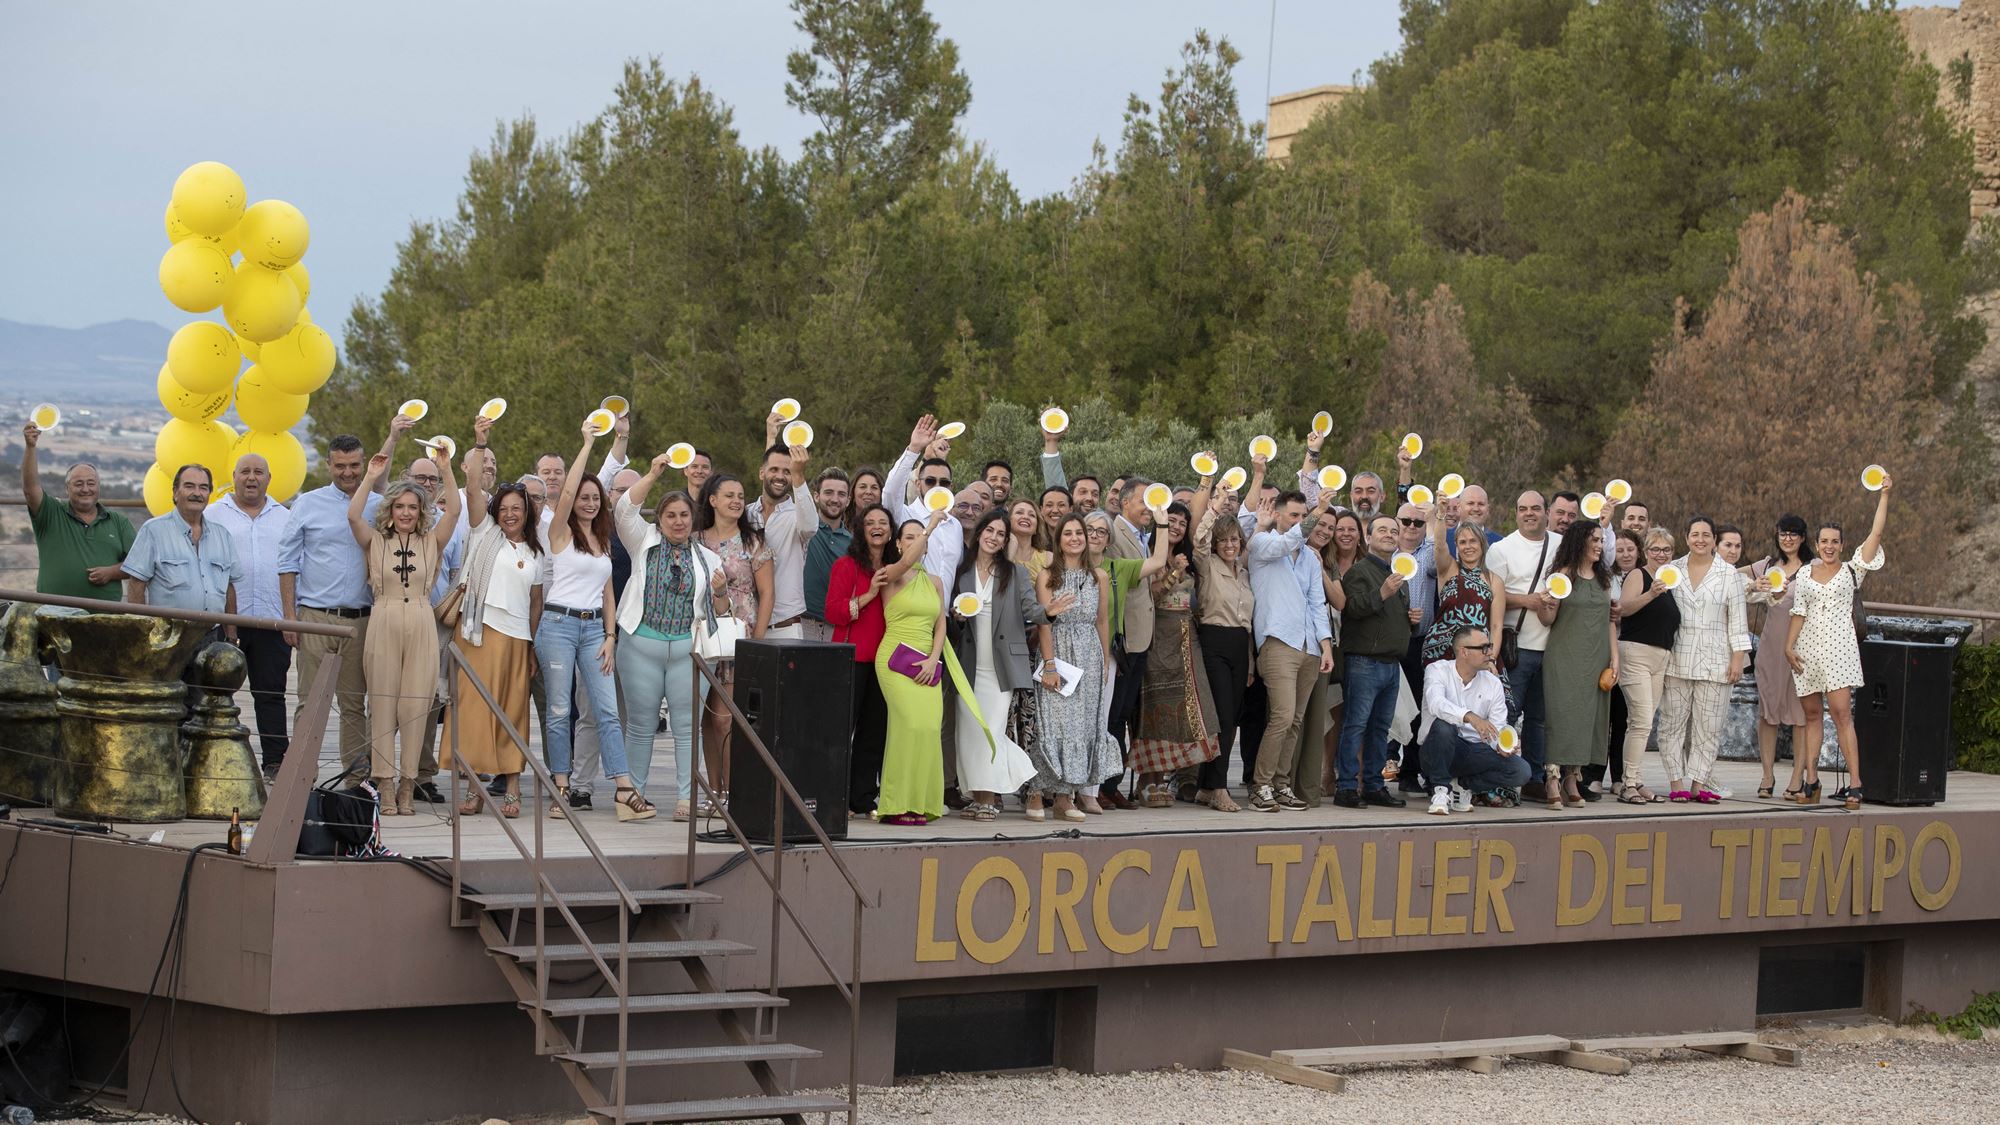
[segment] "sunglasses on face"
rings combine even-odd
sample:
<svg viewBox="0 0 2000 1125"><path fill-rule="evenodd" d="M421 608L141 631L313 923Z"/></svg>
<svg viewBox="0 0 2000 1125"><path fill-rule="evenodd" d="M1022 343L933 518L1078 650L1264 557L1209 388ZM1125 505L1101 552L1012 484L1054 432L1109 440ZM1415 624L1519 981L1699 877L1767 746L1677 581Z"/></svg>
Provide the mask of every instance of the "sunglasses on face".
<svg viewBox="0 0 2000 1125"><path fill-rule="evenodd" d="M949 487L951 482L949 477L937 477L927 476L920 479L921 483L928 487Z"/></svg>
<svg viewBox="0 0 2000 1125"><path fill-rule="evenodd" d="M1426 526L1427 521L1423 519L1403 518L1398 518L1402 526L1409 528L1420 528Z"/></svg>

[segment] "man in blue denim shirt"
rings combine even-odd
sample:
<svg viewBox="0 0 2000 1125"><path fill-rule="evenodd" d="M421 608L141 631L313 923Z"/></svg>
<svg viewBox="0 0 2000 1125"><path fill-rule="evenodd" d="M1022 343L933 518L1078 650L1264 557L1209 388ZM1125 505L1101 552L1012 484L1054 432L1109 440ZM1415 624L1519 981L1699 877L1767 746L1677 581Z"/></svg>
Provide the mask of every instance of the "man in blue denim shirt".
<svg viewBox="0 0 2000 1125"><path fill-rule="evenodd" d="M203 466L190 464L178 468L173 479L174 510L143 524L124 562L128 602L216 613L234 613L236 608L235 584L243 579L243 571L227 529L204 518L212 486L211 472Z"/></svg>

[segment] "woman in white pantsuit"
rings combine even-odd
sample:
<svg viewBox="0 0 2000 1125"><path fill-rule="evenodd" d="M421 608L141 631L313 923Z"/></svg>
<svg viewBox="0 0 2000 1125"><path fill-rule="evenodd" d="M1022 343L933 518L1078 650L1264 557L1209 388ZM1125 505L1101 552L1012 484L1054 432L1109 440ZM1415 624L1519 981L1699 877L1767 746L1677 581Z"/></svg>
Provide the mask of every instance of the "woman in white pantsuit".
<svg viewBox="0 0 2000 1125"><path fill-rule="evenodd" d="M1714 524L1707 516L1694 516L1684 534L1689 553L1673 563L1684 576L1672 590L1680 618L1666 670L1664 696L1660 710L1660 752L1670 780L1669 801L1717 804L1722 798L1702 782L1713 768L1727 715L1731 686L1741 679L1751 645L1747 625L1744 584L1733 568L1716 557Z"/></svg>

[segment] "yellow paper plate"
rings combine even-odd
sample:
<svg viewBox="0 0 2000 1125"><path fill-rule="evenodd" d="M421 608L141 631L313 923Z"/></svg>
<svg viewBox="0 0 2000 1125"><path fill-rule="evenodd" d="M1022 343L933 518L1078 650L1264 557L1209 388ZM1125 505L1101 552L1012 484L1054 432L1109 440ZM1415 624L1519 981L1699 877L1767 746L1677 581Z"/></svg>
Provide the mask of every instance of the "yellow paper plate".
<svg viewBox="0 0 2000 1125"><path fill-rule="evenodd" d="M1465 489L1466 483L1462 475L1455 473L1448 473L1441 478L1437 487L1437 494L1446 499L1452 499L1458 497Z"/></svg>
<svg viewBox="0 0 2000 1125"><path fill-rule="evenodd" d="M958 595L954 600L954 607L961 616L968 617L976 616L982 609L984 603L977 593L967 592Z"/></svg>
<svg viewBox="0 0 2000 1125"><path fill-rule="evenodd" d="M1268 435L1258 435L1252 439L1249 445L1249 452L1252 457L1263 457L1268 460L1276 455L1277 445L1275 439Z"/></svg>
<svg viewBox="0 0 2000 1125"><path fill-rule="evenodd" d="M1247 483L1248 475L1246 470L1239 466L1232 467L1224 472L1221 478L1221 483L1224 488L1234 491L1238 491Z"/></svg>
<svg viewBox="0 0 2000 1125"><path fill-rule="evenodd" d="M1766 579L1769 589L1774 593L1782 593L1786 585L1786 579L1782 569L1774 566L1767 572Z"/></svg>
<svg viewBox="0 0 2000 1125"><path fill-rule="evenodd" d="M815 434L810 423L800 420L795 420L784 426L782 433L782 441L788 446L811 447Z"/></svg>
<svg viewBox="0 0 2000 1125"><path fill-rule="evenodd" d="M1602 515L1608 502L1606 494L1597 492L1591 492L1584 496L1580 503L1581 514L1587 519L1594 521L1599 519Z"/></svg>
<svg viewBox="0 0 2000 1125"><path fill-rule="evenodd" d="M1329 412L1321 411L1314 415L1311 425L1311 432L1317 435L1329 434L1332 428L1333 420Z"/></svg>
<svg viewBox="0 0 2000 1125"><path fill-rule="evenodd" d="M1570 578L1566 574L1556 573L1550 575L1547 581L1547 590L1550 595L1558 600L1566 599L1573 592L1573 585Z"/></svg>
<svg viewBox="0 0 2000 1125"><path fill-rule="evenodd" d="M675 469L684 469L691 464L696 454L696 450L690 443L680 442L672 445L667 451L668 462L669 466Z"/></svg>
<svg viewBox="0 0 2000 1125"><path fill-rule="evenodd" d="M949 422L938 429L937 436L948 440L953 440L964 434L967 428L964 422Z"/></svg>
<svg viewBox="0 0 2000 1125"><path fill-rule="evenodd" d="M607 434L614 428L616 421L616 416L607 409L599 408L588 415L586 420L591 426L595 435L602 436Z"/></svg>
<svg viewBox="0 0 2000 1125"><path fill-rule="evenodd" d="M1881 465L1871 464L1863 470L1861 479L1864 487L1870 491L1879 491L1887 477L1886 471Z"/></svg>
<svg viewBox="0 0 2000 1125"><path fill-rule="evenodd" d="M34 425L43 430L51 430L58 426L61 420L61 412L55 404L45 402L37 405L30 411L30 419Z"/></svg>
<svg viewBox="0 0 2000 1125"><path fill-rule="evenodd" d="M1514 752L1519 748L1520 738L1518 731L1513 725L1502 726L1498 733L1498 742L1499 748L1510 753Z"/></svg>
<svg viewBox="0 0 2000 1125"><path fill-rule="evenodd" d="M1390 565L1393 573L1406 579L1413 577L1418 573L1418 562L1414 555L1407 552L1398 551L1392 557Z"/></svg>
<svg viewBox="0 0 2000 1125"><path fill-rule="evenodd" d="M435 456L441 452L445 460L450 461L456 457L457 448L454 440L449 435L439 434L426 439L421 443L426 450L428 455Z"/></svg>
<svg viewBox="0 0 2000 1125"><path fill-rule="evenodd" d="M948 489L943 487L934 487L925 494L924 500L926 508L930 511L935 512L946 511L953 507L955 500L954 494Z"/></svg>
<svg viewBox="0 0 2000 1125"><path fill-rule="evenodd" d="M503 416L507 409L508 403L504 398L496 397L489 400L480 408L479 416L491 420L496 420Z"/></svg>
<svg viewBox="0 0 2000 1125"><path fill-rule="evenodd" d="M1044 432L1052 434L1060 434L1066 431L1070 421L1066 411L1058 407L1051 407L1042 412L1040 419L1040 425Z"/></svg>
<svg viewBox="0 0 2000 1125"><path fill-rule="evenodd" d="M1401 447L1413 459L1420 457L1424 447L1423 440L1419 434L1412 432L1404 436L1401 443Z"/></svg>
<svg viewBox="0 0 2000 1125"><path fill-rule="evenodd" d="M420 420L427 415L429 407L427 402L421 399L411 399L403 403L399 408L399 414L414 420Z"/></svg>
<svg viewBox="0 0 2000 1125"><path fill-rule="evenodd" d="M1347 478L1344 468L1338 465L1327 465L1321 469L1318 475L1318 484L1324 490L1337 492L1346 486Z"/></svg>
<svg viewBox="0 0 2000 1125"><path fill-rule="evenodd" d="M1604 489L1605 496L1614 504L1624 504L1632 498L1633 492L1632 486L1625 480L1621 478L1615 478L1608 482Z"/></svg>
<svg viewBox="0 0 2000 1125"><path fill-rule="evenodd" d="M1655 580L1663 587L1670 590L1678 586L1682 580L1683 574L1676 565L1670 563L1661 566L1655 575Z"/></svg>
<svg viewBox="0 0 2000 1125"><path fill-rule="evenodd" d="M1155 483L1148 486L1143 495L1144 502L1148 509L1158 512L1163 511L1169 507L1172 502L1173 493L1170 487L1162 483Z"/></svg>
<svg viewBox="0 0 2000 1125"><path fill-rule="evenodd" d="M629 413L630 405L627 399L618 395L609 395L601 401L600 408L611 412L616 418L623 418Z"/></svg>
<svg viewBox="0 0 2000 1125"><path fill-rule="evenodd" d="M1211 452L1203 451L1192 456L1190 462L1191 467L1198 476L1205 477L1213 476L1219 467L1217 459Z"/></svg>
<svg viewBox="0 0 2000 1125"><path fill-rule="evenodd" d="M771 408L771 413L778 415L781 421L790 421L798 417L801 412L801 406L798 400L789 397L777 400Z"/></svg>
<svg viewBox="0 0 2000 1125"><path fill-rule="evenodd" d="M1435 497L1431 489L1421 484L1411 485L1407 495L1408 502L1418 505L1429 505L1435 502Z"/></svg>

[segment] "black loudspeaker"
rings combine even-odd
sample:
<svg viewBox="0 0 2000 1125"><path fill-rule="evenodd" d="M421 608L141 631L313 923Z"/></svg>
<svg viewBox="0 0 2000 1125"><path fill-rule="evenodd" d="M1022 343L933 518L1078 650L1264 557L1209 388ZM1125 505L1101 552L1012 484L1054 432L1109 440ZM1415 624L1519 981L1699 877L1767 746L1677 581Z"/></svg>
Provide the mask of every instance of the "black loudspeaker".
<svg viewBox="0 0 2000 1125"><path fill-rule="evenodd" d="M829 839L845 839L847 832L848 777L853 698L854 646L805 640L744 640L736 644L733 699ZM774 840L773 793L778 790L767 766L739 730L731 740L730 813L750 841L769 844ZM814 836L795 806L781 796L785 842L812 841Z"/></svg>
<svg viewBox="0 0 2000 1125"><path fill-rule="evenodd" d="M1854 692L1853 711L1861 764L1859 780L1868 802L1900 806L1934 804L1944 799L1947 773L1952 757L1951 721L1953 645L1872 639L1860 643L1864 684Z"/></svg>

